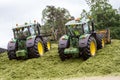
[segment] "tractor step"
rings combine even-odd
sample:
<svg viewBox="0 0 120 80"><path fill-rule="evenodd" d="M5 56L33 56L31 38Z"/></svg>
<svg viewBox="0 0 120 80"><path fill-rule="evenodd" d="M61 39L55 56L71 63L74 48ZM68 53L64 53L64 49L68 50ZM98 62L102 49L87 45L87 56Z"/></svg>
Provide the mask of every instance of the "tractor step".
<svg viewBox="0 0 120 80"><path fill-rule="evenodd" d="M79 49L77 48L68 48L64 50L64 54L79 54Z"/></svg>

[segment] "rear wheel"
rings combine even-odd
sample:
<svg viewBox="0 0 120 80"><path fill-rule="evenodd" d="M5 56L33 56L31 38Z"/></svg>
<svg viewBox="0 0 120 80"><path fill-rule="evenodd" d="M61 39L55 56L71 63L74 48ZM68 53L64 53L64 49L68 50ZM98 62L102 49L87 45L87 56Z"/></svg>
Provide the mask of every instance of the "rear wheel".
<svg viewBox="0 0 120 80"><path fill-rule="evenodd" d="M47 46L48 52L51 48L51 44L49 40L47 43Z"/></svg>
<svg viewBox="0 0 120 80"><path fill-rule="evenodd" d="M88 40L87 45L83 50L83 51L82 55L84 60L85 60L92 56L95 56L97 50L96 45L96 39L95 41L94 37L90 37Z"/></svg>
<svg viewBox="0 0 120 80"><path fill-rule="evenodd" d="M43 38L44 42L44 45L45 49L44 47L45 51L49 51L51 48L51 42L47 39L49 38L44 37L46 38Z"/></svg>
<svg viewBox="0 0 120 80"><path fill-rule="evenodd" d="M51 49L51 45L50 41L46 40L45 43L45 51L49 51Z"/></svg>
<svg viewBox="0 0 120 80"><path fill-rule="evenodd" d="M104 48L105 44L105 38L101 35L96 34L97 47L97 49L101 49Z"/></svg>
<svg viewBox="0 0 120 80"><path fill-rule="evenodd" d="M29 55L28 53L29 58L36 58L42 56L43 56L44 52L45 52L44 47L43 41L39 38L36 38L35 41L35 43L33 47L29 48L28 47L28 51Z"/></svg>

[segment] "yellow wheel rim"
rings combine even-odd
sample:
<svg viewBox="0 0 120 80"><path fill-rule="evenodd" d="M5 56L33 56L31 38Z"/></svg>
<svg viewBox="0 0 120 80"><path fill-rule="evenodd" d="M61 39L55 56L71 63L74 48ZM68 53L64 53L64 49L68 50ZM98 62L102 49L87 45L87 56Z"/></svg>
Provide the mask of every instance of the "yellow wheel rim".
<svg viewBox="0 0 120 80"><path fill-rule="evenodd" d="M44 53L44 49L43 46L41 42L38 42L38 52L40 55L41 57Z"/></svg>
<svg viewBox="0 0 120 80"><path fill-rule="evenodd" d="M102 45L103 49L105 45L105 42L103 38L102 40Z"/></svg>
<svg viewBox="0 0 120 80"><path fill-rule="evenodd" d="M90 50L91 56L94 56L96 52L96 46L94 41L91 41L90 46Z"/></svg>
<svg viewBox="0 0 120 80"><path fill-rule="evenodd" d="M48 50L52 49L51 48L51 44L48 40L47 45Z"/></svg>

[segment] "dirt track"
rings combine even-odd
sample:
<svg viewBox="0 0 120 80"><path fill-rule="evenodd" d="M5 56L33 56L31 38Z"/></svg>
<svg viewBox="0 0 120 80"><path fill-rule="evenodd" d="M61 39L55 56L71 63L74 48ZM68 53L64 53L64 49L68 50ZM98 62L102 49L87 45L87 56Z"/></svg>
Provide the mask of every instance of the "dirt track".
<svg viewBox="0 0 120 80"><path fill-rule="evenodd" d="M102 76L99 76L95 77L87 77L77 78L65 79L66 80L120 80L120 76L108 76L100 77Z"/></svg>

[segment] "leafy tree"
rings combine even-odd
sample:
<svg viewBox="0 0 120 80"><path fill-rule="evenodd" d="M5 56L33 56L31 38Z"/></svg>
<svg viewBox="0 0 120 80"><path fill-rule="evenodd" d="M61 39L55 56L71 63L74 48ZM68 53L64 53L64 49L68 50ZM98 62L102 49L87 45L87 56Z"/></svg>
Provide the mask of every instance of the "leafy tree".
<svg viewBox="0 0 120 80"><path fill-rule="evenodd" d="M107 2L110 0L86 0L87 3L91 9L90 12L91 10L91 14L97 24L96 26L99 28L114 27L112 26L120 25L115 23L119 22L118 21L117 17L120 18L120 16L118 16L118 14L117 10L112 8L112 6Z"/></svg>
<svg viewBox="0 0 120 80"><path fill-rule="evenodd" d="M65 24L71 16L70 15L69 11L67 9L58 7L59 8L55 8L54 6L47 6L42 12L42 21L43 21L45 26L49 26L51 28L53 35L54 33L54 37L57 36L59 38L64 32L65 34Z"/></svg>
<svg viewBox="0 0 120 80"><path fill-rule="evenodd" d="M117 12L117 9L113 9L111 5L107 2L109 2L109 0L86 0L86 1L90 8L90 12L95 22L96 24L97 22L96 27L99 29L104 29L109 27L111 29L111 33L113 39L114 38L120 39L120 15L119 10L119 8Z"/></svg>

